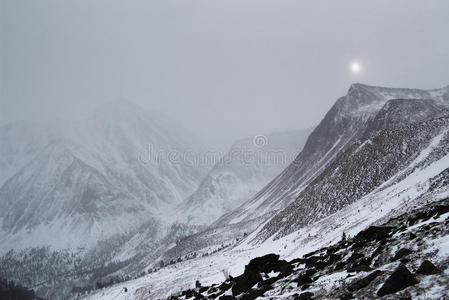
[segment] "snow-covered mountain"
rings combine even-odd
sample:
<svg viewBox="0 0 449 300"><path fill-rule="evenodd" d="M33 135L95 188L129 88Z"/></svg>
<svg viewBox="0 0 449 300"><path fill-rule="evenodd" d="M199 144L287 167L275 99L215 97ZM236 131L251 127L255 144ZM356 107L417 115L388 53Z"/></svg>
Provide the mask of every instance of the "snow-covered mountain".
<svg viewBox="0 0 449 300"><path fill-rule="evenodd" d="M180 126L174 121L165 116L147 111L130 102L124 101L113 101L97 109L77 136L82 139L82 145L89 147L103 162L104 173L114 180L114 184L126 190L130 194L151 205L152 210L158 210L157 213L170 213L172 209L193 192L210 167L204 164L195 164L184 154L199 155L203 147L197 137ZM87 137L83 133L89 133Z"/></svg>
<svg viewBox="0 0 449 300"><path fill-rule="evenodd" d="M145 299L150 295L155 298L169 298L172 294L181 299L191 299L201 294L211 298L215 295L237 296L241 292L237 292L232 288L241 282L238 276L245 272L245 267L251 259L270 253L277 254L294 265L295 275L284 280L284 276L278 277L283 271L279 270L263 276L263 284L250 283L243 286L250 292L256 291L260 297L264 296L287 299L306 290L324 298L330 294L347 293L347 284L365 277L376 268L381 268L384 273L382 283L402 262L411 270L416 271L423 260L430 259L444 271L437 280L421 280L420 284L404 291L412 291L414 295L423 295L424 287L433 287L432 292L424 294L426 299L440 299L447 289L449 233L446 229L449 222L448 202L449 190L449 156L448 139L449 119L445 117L406 127L405 131L420 127L419 136L409 146L415 145L423 136L426 147L420 149L418 156L388 181L360 199L321 219L285 235L271 236L276 238L260 239L260 234L265 232L265 227L261 226L242 240L220 251L181 261L134 280L124 282L86 296L86 299ZM365 290L363 285L355 291L361 298L372 297L381 287L380 281ZM372 151L374 155L382 150L381 144L377 147L359 144L349 153ZM295 283L304 269L311 269L309 286ZM396 137L395 133L403 130L390 130L372 138L372 143L379 141L382 135ZM403 248L410 249L403 256L410 255L411 259L399 261L398 254L404 252ZM206 288L194 288L197 280ZM349 244L342 240L343 232L349 239ZM391 299L396 299L398 295L392 295ZM325 177L332 177L332 172ZM261 290L262 285L268 288ZM339 258L331 255L338 254Z"/></svg>
<svg viewBox="0 0 449 300"><path fill-rule="evenodd" d="M198 225L208 225L225 213L232 211L253 195L282 171L296 156L301 150L311 130L281 132L264 135L258 135L235 142L226 155L221 158L199 185L198 189L178 207L181 222Z"/></svg>
<svg viewBox="0 0 449 300"><path fill-rule="evenodd" d="M257 235L257 239L263 240L271 237L280 238L305 226L316 222L367 196L388 199L388 196L379 196L384 192L393 188L401 183L409 181L407 190L414 189L413 193L400 192L405 195L397 196L406 202L430 191L432 182L426 180L443 176L449 167L449 116L426 121L407 125L398 129L386 130L365 140L356 142L343 152L325 168L322 173L306 187L293 202L264 225Z"/></svg>
<svg viewBox="0 0 449 300"><path fill-rule="evenodd" d="M273 212L284 208L296 198L307 186L312 180L316 178L337 155L359 139L373 134L379 130L407 124L438 116L444 108L449 106L449 86L441 89L427 90L377 87L358 84L352 84L346 95L338 99L319 124L310 135L302 151L295 159L283 172L240 207L220 218L215 224L219 226L239 222L244 219L260 217L266 215L265 219L269 218Z"/></svg>
<svg viewBox="0 0 449 300"><path fill-rule="evenodd" d="M169 120L124 101L114 101L99 107L91 117L81 124L66 124L62 126L49 124L39 127L29 124L11 125L4 127L0 133L3 171L4 183L0 188L0 223L0 248L3 253L9 250L48 245L60 249L70 247L92 246L100 240L128 232L153 219L162 224L171 223L167 215L184 199L193 192L206 172L204 166L196 166L176 154L200 152L197 139L193 135L178 128Z"/></svg>
<svg viewBox="0 0 449 300"><path fill-rule="evenodd" d="M178 212L184 211L193 224L201 224L205 218L196 214L206 214L208 205L218 210L232 204L241 190L229 176L244 181L260 171L258 163L248 171L241 163L216 165L201 183L197 174L204 174L204 170L192 169L170 155L154 160L152 155L138 158L140 165L134 160L150 140L157 153L177 149L176 154L189 148L190 137L186 141L174 131L175 139L165 139L173 135L170 130L159 136L163 130L152 124L139 131L146 124L132 106L120 104L118 110L100 110L100 114L84 124L87 130L77 127L70 130L70 139L54 139L29 163L7 181L0 190L0 195L18 194L19 202L0 200L11 207L9 215L1 216L2 226L9 229L2 241L14 242L14 234L35 233L25 228L41 226L47 231L59 208L52 209L40 219L29 212L42 210L41 204L47 203L51 209L59 194L69 195L76 204L64 218L76 223L79 228L105 227L118 234L124 233L119 222L111 224L109 219L123 220L130 233L108 243L115 249L114 254L104 255L117 261L127 260L138 252L140 256L125 266L113 266L110 273L103 273L101 280L110 282L109 274L125 279L151 269L154 273L91 295L91 299L139 299L168 297L175 292L192 287L197 279L206 284L221 282L228 271L234 276L240 274L249 259L273 251L287 257L295 257L339 241L343 233L353 236L369 226L383 222L418 207L449 196L449 114L449 87L433 90L393 89L354 84L345 96L339 99L309 136L302 151L278 176L242 205L221 217L204 231L185 237L184 232L194 233L196 228L181 224L171 227L173 236L166 238L154 231L162 230L171 210L179 204ZM152 194L148 182L157 186L162 191ZM48 176L38 179L36 170L43 170ZM6 262L11 266L17 266L11 254ZM430 241L437 251L440 240ZM61 228L69 228L66 224L56 223ZM178 182L183 187L179 190L174 189ZM79 213L86 204L88 212ZM35 192L27 192L28 184ZM189 198L182 203L182 194ZM241 141L248 146L252 140ZM441 259L447 259L447 254L442 253ZM386 249L386 254L398 249ZM73 232L62 231L70 237ZM83 191L80 196L72 191ZM224 195L216 201L215 195ZM231 151L223 160L233 155ZM27 218L23 220L19 217L25 214ZM190 298L184 294L180 299ZM96 195L93 202L90 195Z"/></svg>
<svg viewBox="0 0 449 300"><path fill-rule="evenodd" d="M392 129L437 118L448 113L446 108L448 88L428 91L371 87L363 85L355 84L351 88L347 96L341 98L327 114L320 124L309 137L303 150L291 164L277 177L252 198L233 211L221 217L203 232L184 239L166 254L175 254L189 255L185 250L196 251L209 251L218 245L230 243L248 233L259 224L265 223L298 197L305 188L324 172L328 165L352 145L382 132L382 130ZM315 215L314 206L318 206L324 210L326 198L322 203L318 200L309 206L303 205L300 215L308 215L318 218L320 215ZM361 115L348 110L346 101L358 103L371 107L377 106L375 110L364 109L365 113ZM383 105L373 105L370 100L377 104L380 90L385 95L397 95L400 99L383 100ZM266 193L270 191L284 192L286 190L291 191L291 197L277 198L275 193L271 199ZM216 232L233 231L233 235L221 234L221 239L214 239L217 243L212 246L206 237L212 236L217 237ZM267 228L267 233L260 233L259 242L265 239L276 232L276 226L270 231L268 223ZM345 199L340 203L335 203L335 207L343 207L351 202ZM414 145L417 151L425 146L425 141L420 141L419 145ZM325 196L320 193L325 191L329 187L325 185L316 188L324 188L316 197ZM343 139L348 142L336 147L335 144ZM402 99L417 96L427 97L424 99ZM264 202L260 203L255 200L261 201L261 196L268 197ZM287 185L302 181L301 186ZM360 111L359 106L354 106L355 110ZM292 231L300 227L293 225ZM366 99L357 99L360 97L370 97ZM435 99L426 99L433 95ZM327 215L321 212L321 218ZM348 182L356 179L347 178ZM338 184L345 184L341 179ZM354 89L362 89L359 93ZM355 162L356 168L359 163ZM326 141L331 140L333 144ZM301 170L306 173L299 173ZM352 117L343 117L348 115ZM365 115L370 112L369 116Z"/></svg>
<svg viewBox="0 0 449 300"><path fill-rule="evenodd" d="M264 224L255 227L249 214L239 222L220 226L219 222L205 231L187 238L166 252L175 263L135 280L124 282L88 296L87 299L129 298L144 299L148 297L162 298L177 295L169 299L185 299L221 296L233 299L240 297L267 296L281 299L300 296L305 290L318 296L347 294L348 285L364 279L376 267L387 273L378 277L383 280L363 290L370 282L350 292L363 298L378 293L380 286L398 269L401 247L408 247L411 260L400 260L411 270L417 270L422 260L432 258L443 271L435 284L418 274L421 281L412 288L403 287L405 292L391 296L423 295L423 288L433 287L430 299L440 299L447 287L448 233L446 229L448 221L449 171L449 116L446 109L447 88L428 92L398 89L397 99L385 99L380 106L375 98L373 103L364 103L374 109L364 109L361 115L345 109L344 101L339 100L332 110L309 138L303 151L298 156L301 162L307 147L318 150L326 142L319 137L334 139L326 151L334 154L325 163L317 159L320 166L289 204L282 210L272 212L276 215L267 221L266 214L260 214L259 222ZM292 265L296 274L285 279L282 270L247 276L251 272L245 266L251 259L269 253L281 254L282 259L291 259L309 253ZM309 268L310 286L295 283ZM387 96L396 92L388 89L355 86L368 91L382 91ZM385 224L386 235L377 235L374 225ZM335 143L343 138L348 142L334 150ZM343 233L353 238L347 243L341 242ZM207 287L195 289L196 279ZM408 100L403 91L410 92L410 97L425 97ZM345 122L337 112L350 116ZM340 258L333 256L336 247L344 251L337 251ZM355 104L365 101L353 98ZM247 229L254 231L241 235ZM228 234L228 239L219 238ZM367 95L350 91L356 95ZM359 128L351 124L352 119ZM335 137L325 131L334 132Z"/></svg>

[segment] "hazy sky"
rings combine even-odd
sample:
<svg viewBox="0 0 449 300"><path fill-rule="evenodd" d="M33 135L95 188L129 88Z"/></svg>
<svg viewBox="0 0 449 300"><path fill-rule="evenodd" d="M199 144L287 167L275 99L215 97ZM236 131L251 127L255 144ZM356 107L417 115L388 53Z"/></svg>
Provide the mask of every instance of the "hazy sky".
<svg viewBox="0 0 449 300"><path fill-rule="evenodd" d="M449 84L449 1L391 1L355 1L214 0L86 1L0 0L1 35L0 40L0 81L1 85L0 124L19 119L76 118L88 114L94 107L120 96L150 109L168 114L190 129L224 144L250 134L308 127L319 122L325 113L339 96L344 95L352 82L390 86L428 88L441 87ZM358 75L349 72L349 64L357 59L363 67Z"/></svg>

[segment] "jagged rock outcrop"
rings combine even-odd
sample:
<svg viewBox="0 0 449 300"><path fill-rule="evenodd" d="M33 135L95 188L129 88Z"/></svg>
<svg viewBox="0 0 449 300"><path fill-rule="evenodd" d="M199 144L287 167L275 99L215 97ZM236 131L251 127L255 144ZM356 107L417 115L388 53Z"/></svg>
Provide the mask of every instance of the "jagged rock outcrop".
<svg viewBox="0 0 449 300"><path fill-rule="evenodd" d="M440 251L429 252L426 245L438 244L449 236L449 213L439 213L442 207L449 208L449 199L444 199L398 216L379 226L371 226L351 238L309 253L288 262L281 260L277 254L270 254L252 259L246 266L243 274L222 283L181 292L168 298L173 300L200 299L255 299L261 296L268 298L317 299L368 299L384 296L389 299L428 297L432 299L440 299L449 287L449 277L429 261L431 259L447 272L449 258L442 244ZM409 253L411 259L406 262L390 262L394 259L391 249L396 248L408 249L412 245L418 245L415 251ZM369 266L370 270L355 270L350 268L353 263ZM409 219L420 219L415 225L410 225ZM409 233L415 233L415 239L409 239ZM423 280L427 276L433 276L431 280ZM434 289L433 293L425 293L430 289Z"/></svg>

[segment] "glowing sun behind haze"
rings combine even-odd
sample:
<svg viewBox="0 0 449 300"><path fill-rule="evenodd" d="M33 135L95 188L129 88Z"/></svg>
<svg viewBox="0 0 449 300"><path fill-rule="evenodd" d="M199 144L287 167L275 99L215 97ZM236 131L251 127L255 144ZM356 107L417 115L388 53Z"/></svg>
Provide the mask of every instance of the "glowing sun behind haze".
<svg viewBox="0 0 449 300"><path fill-rule="evenodd" d="M350 71L354 74L358 74L361 70L361 66L359 62L355 61L351 63L350 67Z"/></svg>

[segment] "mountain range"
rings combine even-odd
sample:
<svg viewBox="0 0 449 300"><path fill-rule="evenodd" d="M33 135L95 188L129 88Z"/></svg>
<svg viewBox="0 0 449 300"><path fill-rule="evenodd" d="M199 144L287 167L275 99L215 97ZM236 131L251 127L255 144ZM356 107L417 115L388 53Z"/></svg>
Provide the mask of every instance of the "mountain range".
<svg viewBox="0 0 449 300"><path fill-rule="evenodd" d="M272 252L285 257L295 257L339 241L343 235L356 235L368 227L391 220L412 210L449 196L449 87L429 90L376 87L356 83L351 85L346 95L338 99L314 129L257 135L238 141L212 165L193 164L182 154L189 153L199 157L205 154L197 138L188 132L181 132L174 122L125 102L112 102L100 108L84 123L76 126L64 123L60 126L45 125L12 124L0 129L1 147L2 184L0 188L0 206L7 208L0 212L0 244L2 251L49 245L55 249L93 248L88 255L94 260L102 256L102 264L114 263L113 267L99 268L101 276L77 278L80 283L92 284L94 280L108 281L118 276L122 278L143 276L132 281L119 284L99 294L94 292L89 299L128 298L167 297L198 280L212 284L227 274L239 274L249 258ZM17 265L13 255L8 253L8 265ZM123 292L124 284L132 287L128 295ZM0 268L10 277L13 272ZM21 254L22 261L28 256Z"/></svg>
<svg viewBox="0 0 449 300"><path fill-rule="evenodd" d="M170 223L165 217L195 189L207 170L206 166L197 166L182 160L172 161L171 154L188 153L199 153L198 141L195 136L181 130L172 128L170 122L157 115L145 111L129 102L115 101L98 108L83 124L24 124L4 126L0 131L2 160L2 177L4 182L0 188L0 203L3 208L0 214L0 240L2 251L38 246L49 245L59 249L74 247L91 246L99 240L106 239L117 234L123 234L153 219L164 224Z"/></svg>
<svg viewBox="0 0 449 300"><path fill-rule="evenodd" d="M201 225L208 225L215 221L224 214L234 210L246 200L255 194L273 178L283 171L301 150L311 130L300 130L274 133L265 135L259 135L238 141L232 145L228 152L223 156L201 182L198 187L179 207L179 214L185 219L180 222Z"/></svg>
<svg viewBox="0 0 449 300"><path fill-rule="evenodd" d="M326 166L342 152L358 140L368 137L383 129L388 129L432 118L444 114L449 105L449 87L431 90L374 87L360 84L352 84L346 95L338 99L310 135L302 151L284 171L238 209L223 216L215 224L219 225L237 223L241 220L266 216L265 220L276 211L283 209L298 197L301 192L318 176L322 173Z"/></svg>

